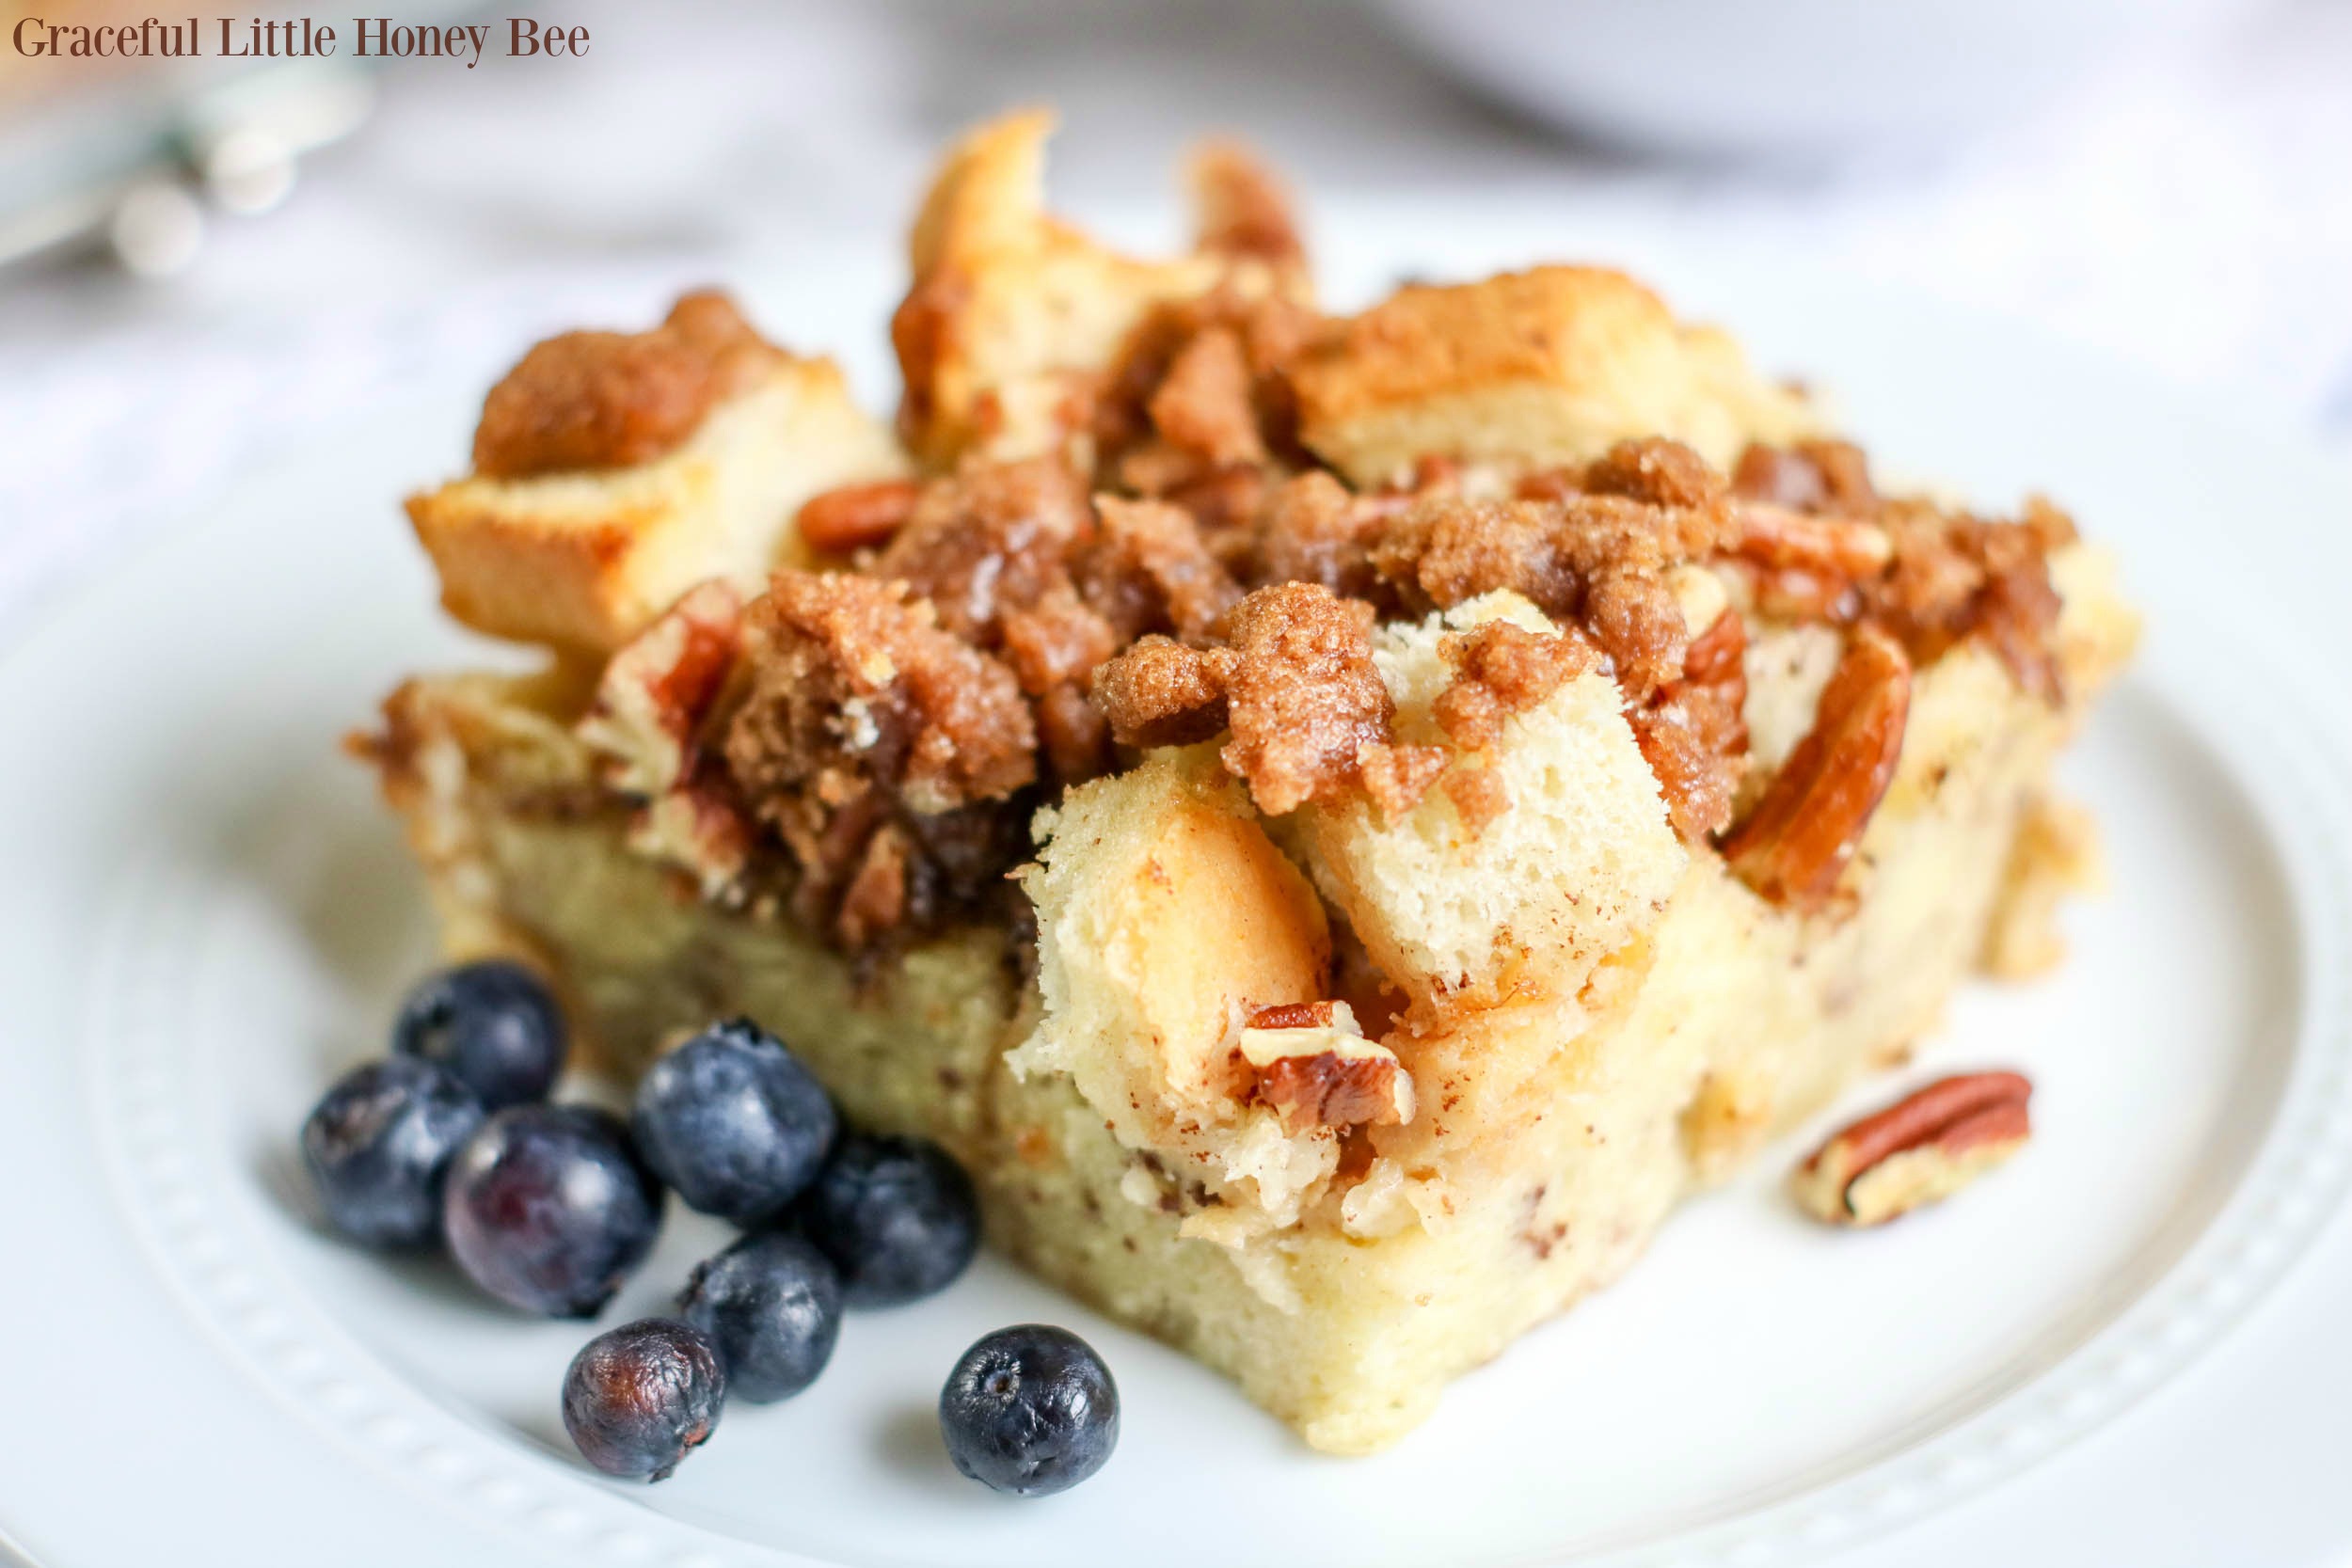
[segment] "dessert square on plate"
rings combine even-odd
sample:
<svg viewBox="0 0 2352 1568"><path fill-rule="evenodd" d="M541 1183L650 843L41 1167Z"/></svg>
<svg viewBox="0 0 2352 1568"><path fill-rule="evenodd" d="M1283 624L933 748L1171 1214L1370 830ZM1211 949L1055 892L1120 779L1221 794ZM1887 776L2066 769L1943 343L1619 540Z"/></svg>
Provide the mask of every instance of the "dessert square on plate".
<svg viewBox="0 0 2352 1568"><path fill-rule="evenodd" d="M1357 1453L1391 1443L1428 1412L1446 1382L1629 1265L1667 1212L1866 1071L1899 1062L1972 966L2019 974L2055 960L2050 909L2083 857L2080 817L2049 792L2049 765L2136 635L2103 558L2045 501L2007 519L1881 489L1816 408L1619 273L1554 265L1463 285L1414 286L1347 318L1315 308L1303 249L1274 182L1230 148L1197 163L1198 247L1167 261L1117 256L1041 210L1042 116L986 125L951 150L914 226L912 285L891 325L905 384L896 436L856 410L827 366L768 346L722 298L695 295L649 334L574 334L537 348L489 395L471 475L410 503L453 614L554 651L544 673L411 679L364 742L430 876L453 952L520 954L554 976L607 1066L636 1071L680 1028L746 1012L787 1037L859 1122L938 1138L974 1172L994 1241L1043 1275L1219 1369L1320 1449Z"/></svg>

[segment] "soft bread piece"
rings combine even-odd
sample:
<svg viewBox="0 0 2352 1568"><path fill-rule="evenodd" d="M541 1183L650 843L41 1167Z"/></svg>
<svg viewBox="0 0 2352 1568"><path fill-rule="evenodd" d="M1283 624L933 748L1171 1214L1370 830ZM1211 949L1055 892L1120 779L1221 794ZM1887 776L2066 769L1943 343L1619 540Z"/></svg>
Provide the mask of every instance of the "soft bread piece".
<svg viewBox="0 0 2352 1568"><path fill-rule="evenodd" d="M1509 718L1487 763L1506 791L1509 808L1473 832L1443 787L1431 788L1403 818L1391 821L1360 797L1339 805L1311 804L1288 820L1295 846L1384 973L1421 998L1441 1003L1491 1002L1505 993L1571 994L1601 958L1630 942L1657 919L1689 858L1668 821L1658 783L1622 714L1620 689L1607 673L1594 669L1571 677L1536 706ZM1455 673L1439 648L1445 635L1503 618L1536 633L1553 629L1542 613L1518 594L1499 591L1422 622L1383 627L1375 636L1375 660L1397 705L1400 738L1443 743L1429 709Z"/></svg>
<svg viewBox="0 0 2352 1568"><path fill-rule="evenodd" d="M1589 461L1621 438L1659 435L1680 440L1726 469L1750 441L1780 444L1816 431L1816 419L1802 398L1756 375L1732 340L1713 328L1679 325L1658 296L1619 272L1586 267L1547 266L1457 286L1407 286L1304 353L1292 369L1305 443L1361 486L1388 483L1430 455L1524 468Z"/></svg>
<svg viewBox="0 0 2352 1568"><path fill-rule="evenodd" d="M893 319L892 335L903 375L900 432L923 462L945 467L974 450L994 458L1033 457L1053 449L1071 433L1067 415L1074 378L1107 369L1130 331L1152 305L1199 295L1222 283L1250 296L1277 292L1305 297L1304 269L1285 260L1212 248L1164 261L1136 260L1115 252L1044 212L1044 147L1054 122L1048 111L1028 109L981 125L950 149L921 207L910 241L913 286ZM1195 165L1196 202L1206 241L1233 230L1237 186L1259 177L1229 150L1211 149Z"/></svg>
<svg viewBox="0 0 2352 1568"><path fill-rule="evenodd" d="M784 358L754 386L714 406L686 442L660 458L628 467L501 479L475 475L409 498L407 514L441 578L443 605L455 619L493 635L603 654L623 644L692 585L718 576L756 583L772 566L795 560L794 515L808 498L837 485L894 476L908 467L887 430L855 404L842 372L830 358Z"/></svg>
<svg viewBox="0 0 2352 1568"><path fill-rule="evenodd" d="M1250 1105L1233 1053L1251 1010L1326 996L1331 947L1325 915L1311 885L1260 828L1243 786L1221 770L1210 747L1157 752L1134 770L1085 784L1040 820L1041 858L1020 877L1035 906L1043 1015L1038 1031L1009 1058L1016 1075L1063 1073L1128 1147L1183 1152L1184 1172L1264 1224L1295 1221L1299 1196L1336 1166L1337 1140L1327 1132L1289 1138L1263 1108Z"/></svg>

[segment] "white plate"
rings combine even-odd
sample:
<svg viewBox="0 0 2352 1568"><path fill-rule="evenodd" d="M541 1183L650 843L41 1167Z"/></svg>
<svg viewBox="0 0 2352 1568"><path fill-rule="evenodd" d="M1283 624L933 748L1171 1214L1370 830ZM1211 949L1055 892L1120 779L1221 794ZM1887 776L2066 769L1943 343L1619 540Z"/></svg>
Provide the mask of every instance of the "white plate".
<svg viewBox="0 0 2352 1568"><path fill-rule="evenodd" d="M2035 1147L1962 1201L1873 1235L1826 1234L1792 1215L1778 1186L1796 1140L1677 1217L1628 1278L1456 1386L1432 1421L1390 1455L1347 1463L1310 1455L1215 1376L989 1260L943 1298L851 1321L823 1383L786 1407L738 1410L671 1483L611 1485L572 1460L554 1417L557 1379L587 1330L502 1313L436 1265L386 1266L319 1233L292 1160L293 1129L328 1077L379 1044L394 997L429 958L430 926L392 827L333 742L404 670L484 657L434 615L430 580L389 502L457 452L474 389L446 375L334 439L263 465L0 659L1 1189L8 1193L10 1283L0 1294L0 1543L54 1566L178 1560L494 1563L1183 1564L1908 1561L2063 1519L2070 1542L2132 1542L2145 1562L2197 1534L2140 1526L2148 1452L2232 1477L2213 1423L2291 1436L2315 1429L2308 1387L2345 1388L2352 1356L2280 1283L2318 1239L2333 1261L2297 1280L2352 1278L2338 1212L2352 1163L2352 771L2338 673L2352 664L2344 491L2320 462L2018 330L1825 284L1793 267L1648 255L1677 298L1738 324L1766 363L1831 384L1886 465L1949 476L2000 504L2044 484L2121 551L2153 635L2066 769L2107 828L2114 890L2073 913L2075 958L2057 979L2016 990L1971 987L1913 1075L1961 1064L2018 1064L2039 1083ZM1107 1353L1126 1400L1123 1446L1101 1478L1051 1503L1009 1505L951 1474L930 1413L947 1363L986 1327L1040 1316L1073 1324ZM1379 258L1333 291L1596 247L1594 232L1537 220L1360 212L1326 227L1328 253ZM876 258L812 254L753 295L790 341L879 335L892 278ZM2304 1554L2352 1542L2333 1491L2282 1502L2248 1482L2246 1528L2218 1514L2219 1538ZM605 1321L655 1308L718 1233L675 1213L661 1250ZM2243 1385L2218 1390L2196 1370L2224 1339L2240 1351Z"/></svg>

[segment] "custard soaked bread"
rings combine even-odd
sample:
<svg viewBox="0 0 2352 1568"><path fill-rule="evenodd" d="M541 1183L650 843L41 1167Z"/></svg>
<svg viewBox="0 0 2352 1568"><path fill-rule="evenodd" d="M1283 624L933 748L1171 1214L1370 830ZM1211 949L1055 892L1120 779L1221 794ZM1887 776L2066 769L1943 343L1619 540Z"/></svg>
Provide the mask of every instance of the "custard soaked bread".
<svg viewBox="0 0 2352 1568"><path fill-rule="evenodd" d="M858 1121L939 1138L973 1170L997 1243L1046 1276L1224 1371L1321 1449L1358 1453L1392 1441L1426 1414L1445 1383L1627 1265L1678 1197L1724 1175L1862 1071L1900 1061L1973 964L2044 962L2054 894L2081 860L2078 819L2048 794L2048 768L2136 632L2100 556L2045 502L2005 520L1877 492L1866 463L1803 403L1620 276L1568 268L1403 293L1353 319L1318 314L1272 181L1230 150L1211 161L1200 247L1169 262L1120 259L1041 212L1037 119L981 130L953 152L917 228L915 290L899 314L905 457L816 409L760 436L764 463L803 475L841 464L757 579L731 530L679 533L652 610L500 626L566 650L541 677L424 676L400 688L366 745L428 871L453 951L519 953L550 971L610 1066L633 1073L677 1027L746 1011L788 1038ZM500 594L580 599L571 563L516 552ZM609 498L670 458L653 451L575 479ZM447 587L475 566L436 546Z"/></svg>

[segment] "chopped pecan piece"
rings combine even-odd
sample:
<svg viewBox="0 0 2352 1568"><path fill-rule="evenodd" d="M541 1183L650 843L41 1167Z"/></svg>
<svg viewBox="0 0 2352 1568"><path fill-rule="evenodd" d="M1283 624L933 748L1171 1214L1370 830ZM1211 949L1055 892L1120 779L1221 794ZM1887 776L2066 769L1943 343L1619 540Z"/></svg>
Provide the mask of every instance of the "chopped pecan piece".
<svg viewBox="0 0 2352 1568"><path fill-rule="evenodd" d="M885 544L911 519L921 493L921 485L912 479L895 479L840 486L811 497L797 513L796 527L801 539L813 549L841 554Z"/></svg>
<svg viewBox="0 0 2352 1568"><path fill-rule="evenodd" d="M589 708L577 726L580 737L601 755L606 781L617 789L644 798L658 797L680 784L692 769L696 736L732 671L740 643L741 599L734 587L722 579L696 586L613 656L606 667Z"/></svg>
<svg viewBox="0 0 2352 1568"><path fill-rule="evenodd" d="M1312 1027L1333 1027L1338 1017L1335 1009L1343 1005L1330 1000L1320 1000L1270 1006L1254 1009L1248 1018L1247 1027L1266 1030L1298 1029Z"/></svg>
<svg viewBox="0 0 2352 1568"><path fill-rule="evenodd" d="M1911 666L1899 643L1871 626L1857 627L1819 701L1813 727L1793 750L1750 816L1721 846L1732 868L1753 890L1771 902L1815 909L1828 899L1893 777L1900 752L1909 707Z"/></svg>
<svg viewBox="0 0 2352 1568"><path fill-rule="evenodd" d="M1799 1167L1793 1181L1798 1199L1808 1212L1826 1222L1848 1226L1875 1226L1947 1196L2019 1150L2030 1136L2028 1080L2013 1071L1990 1071L1947 1077L1838 1132Z"/></svg>
<svg viewBox="0 0 2352 1568"><path fill-rule="evenodd" d="M1875 509L1879 497L1869 473L1867 460L1861 448L1848 441L1817 438L1797 442L1796 451L1813 465L1820 475L1825 496L1821 504L1831 511L1866 512Z"/></svg>
<svg viewBox="0 0 2352 1568"><path fill-rule="evenodd" d="M1325 1128L1409 1123L1415 1109L1412 1081L1393 1053L1361 1036L1352 1009L1344 1002L1322 1001L1258 1009L1242 1031L1237 1052L1255 1075L1250 1097L1274 1110L1293 1135Z"/></svg>
<svg viewBox="0 0 2352 1568"><path fill-rule="evenodd" d="M1921 502L1887 502L1880 515L1893 542L1893 561L1879 579L1864 585L1865 610L1900 640L1915 663L1931 662L1962 639L1980 634L2025 690L2055 705L2064 694L2053 646L2060 603L2048 576L2046 549L2071 525L2054 508L2029 506L2025 521L2002 522L1941 512Z"/></svg>
<svg viewBox="0 0 2352 1568"><path fill-rule="evenodd" d="M630 817L625 835L630 847L653 860L669 863L691 873L705 897L729 901L741 895L741 879L750 863L754 834L724 789L715 784L686 784L655 798Z"/></svg>
<svg viewBox="0 0 2352 1568"><path fill-rule="evenodd" d="M1811 439L1788 449L1751 445L1742 454L1733 472L1733 490L1743 498L1806 512L1867 513L1874 509L1878 499L1861 449L1845 442Z"/></svg>

